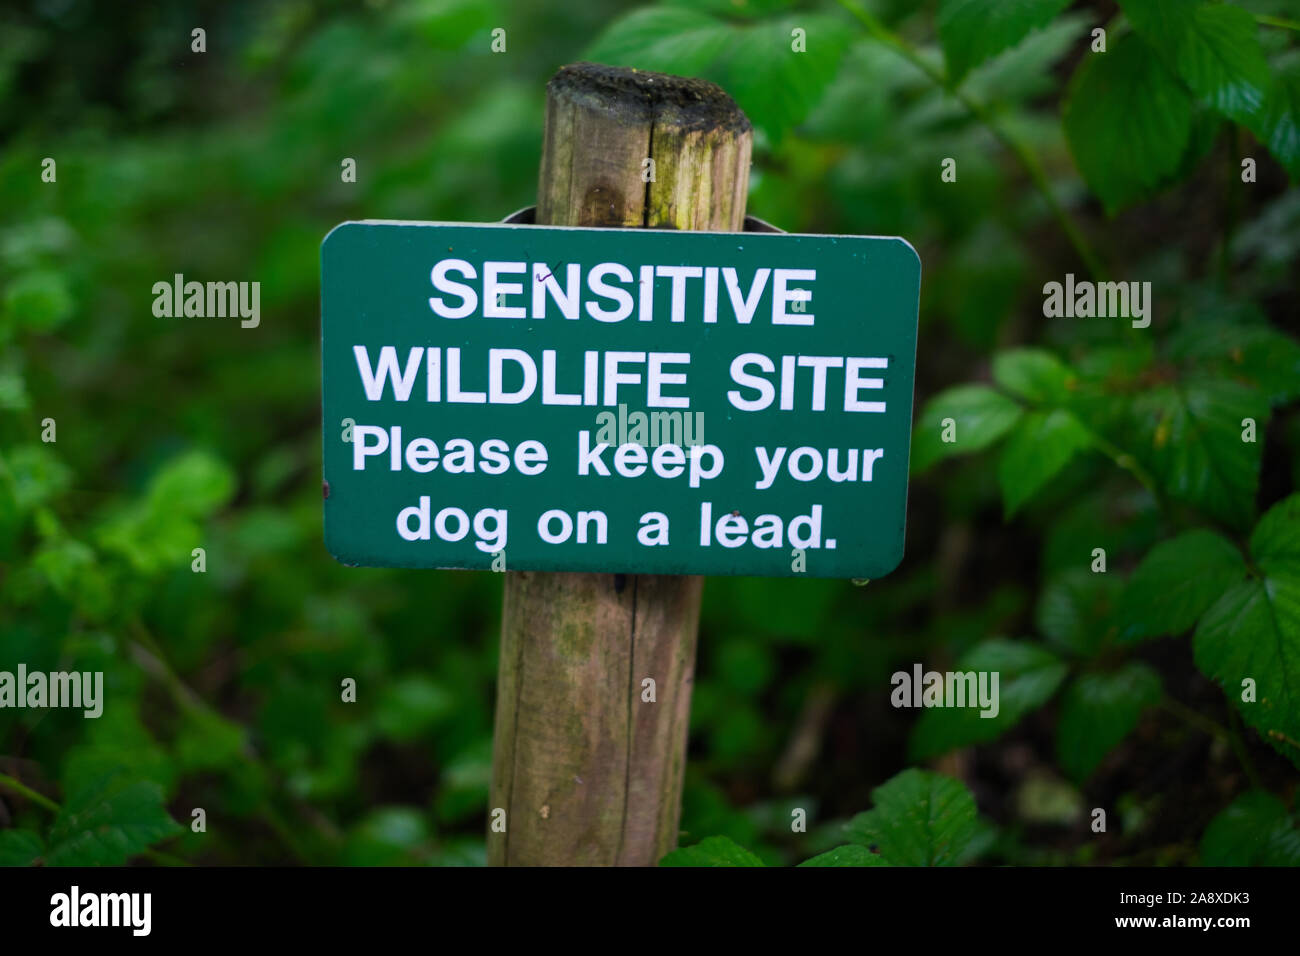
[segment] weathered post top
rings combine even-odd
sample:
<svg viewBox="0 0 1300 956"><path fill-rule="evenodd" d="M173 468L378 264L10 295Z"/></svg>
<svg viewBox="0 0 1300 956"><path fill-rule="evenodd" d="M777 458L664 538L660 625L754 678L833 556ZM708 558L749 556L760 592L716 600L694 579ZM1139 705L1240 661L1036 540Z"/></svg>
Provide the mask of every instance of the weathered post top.
<svg viewBox="0 0 1300 956"><path fill-rule="evenodd" d="M548 83L548 95L576 102L583 101L594 107L606 109L641 122L662 123L683 129L705 130L725 130L739 135L752 130L749 120L728 94L715 84L699 78L687 78L661 73L587 63L579 63L562 67Z"/></svg>
<svg viewBox="0 0 1300 956"><path fill-rule="evenodd" d="M742 229L753 131L745 114L721 88L707 81L637 70L582 63L563 67L548 84L548 103L538 195L537 223L557 225L668 228L687 230L736 231Z"/></svg>

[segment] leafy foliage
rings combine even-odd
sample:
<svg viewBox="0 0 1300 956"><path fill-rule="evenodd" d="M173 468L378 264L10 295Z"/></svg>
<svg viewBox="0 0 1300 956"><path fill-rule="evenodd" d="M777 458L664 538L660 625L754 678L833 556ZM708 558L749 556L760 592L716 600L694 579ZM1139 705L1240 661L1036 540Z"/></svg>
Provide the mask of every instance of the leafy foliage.
<svg viewBox="0 0 1300 956"><path fill-rule="evenodd" d="M1063 113L1065 134L1080 171L1111 213L1150 193L1177 172L1192 135L1193 104L1185 89L1162 66L1154 51L1139 36L1130 34L1120 37L1110 52L1088 59L1074 79Z"/></svg>
<svg viewBox="0 0 1300 956"><path fill-rule="evenodd" d="M1160 702L1162 691L1160 677L1151 668L1139 662L1130 662L1117 672L1084 674L1071 684L1063 699L1057 740L1058 758L1063 770L1076 780L1086 780L1105 756L1115 748L1136 726L1145 709Z"/></svg>
<svg viewBox="0 0 1300 956"><path fill-rule="evenodd" d="M112 773L86 782L72 791L68 801L54 821L49 834L49 846L45 856L46 865L120 865L154 843L179 832L180 828L168 815L162 805L160 787L148 781L133 781L123 773Z"/></svg>
<svg viewBox="0 0 1300 956"><path fill-rule="evenodd" d="M914 759L923 759L961 747L994 739L1014 725L1029 712L1045 703L1055 692L1068 672L1067 665L1048 649L1032 643L995 639L977 645L959 661L956 669L960 672L999 673L998 708L996 715L984 716L978 708L938 708L925 710L914 727L909 752Z"/></svg>
<svg viewBox="0 0 1300 956"><path fill-rule="evenodd" d="M959 781L935 773L912 769L903 772L872 791L873 809L858 814L843 827L851 842L817 855L798 865L807 867L916 866L951 866L963 861L978 835L977 813L973 796ZM659 864L667 866L762 866L762 860L727 837L716 836L666 855Z"/></svg>
<svg viewBox="0 0 1300 956"><path fill-rule="evenodd" d="M1020 419L1023 412L1016 403L995 391L984 386L973 385L955 387L936 396L926 407L915 429L912 454L913 470L922 471L936 461L958 451L977 451L995 442L1013 428ZM945 441L943 433L950 419L954 435L960 436L959 442Z"/></svg>
<svg viewBox="0 0 1300 956"><path fill-rule="evenodd" d="M1257 525L1250 539L1250 553L1260 573L1229 587L1199 620L1194 642L1197 665L1210 676L1220 681L1248 724L1253 726L1300 767L1300 682L1296 679L1300 658L1300 495L1293 495L1270 510ZM1258 699L1243 692L1246 680L1257 684Z"/></svg>
<svg viewBox="0 0 1300 956"><path fill-rule="evenodd" d="M1029 32L1045 26L1068 5L1068 0L959 0L944 0L940 7L937 28L951 77L958 81L975 66L1022 41Z"/></svg>
<svg viewBox="0 0 1300 956"><path fill-rule="evenodd" d="M584 58L713 78L738 99L757 127L748 210L792 232L906 235L925 260L906 562L866 588L830 581L713 580L705 589L679 850L665 864L832 866L1103 863L1297 865L1294 771L1300 763L1300 362L1294 280L1300 247L1300 42L1281 3L1126 0L1115 6L1040 0L809 4L769 0L508 7L490 0L339 6L233 3L209 13L209 53L187 55L185 3L162 18L147 5L54 5L0 14L0 136L0 668L101 670L108 702L102 717L0 708L0 864L243 863L482 865L489 789L499 583L496 576L337 567L320 546L317 246L339 220L371 218L491 221L534 201L544 86L557 64ZM151 316L149 288L175 275L261 281L264 320L257 330ZM967 708L889 708L893 674L916 666L999 673L998 716ZM1045 283L1151 281L1151 323L1045 315ZM1063 828L1083 806L1112 806L1122 823L1103 836ZM918 765L955 752L966 785ZM1179 800L1150 795L1147 768L1159 762ZM202 833L183 825L196 805L218 823ZM509 55L491 53L491 29L508 24ZM339 700L342 678L358 679L357 703ZM44 158L58 158L57 182L39 180ZM339 179L343 157L357 160L356 182ZM1108 27L1106 52L1092 50L1095 25ZM1232 746L1192 746L1208 733Z"/></svg>
<svg viewBox="0 0 1300 956"><path fill-rule="evenodd" d="M660 862L660 866L763 866L762 861L755 855L724 836L713 836L705 839L695 846L679 849L665 856Z"/></svg>
<svg viewBox="0 0 1300 956"><path fill-rule="evenodd" d="M1300 831L1280 800L1266 792L1255 790L1244 793L1217 815L1207 828L1200 844L1201 864L1208 866L1300 866Z"/></svg>
<svg viewBox="0 0 1300 956"><path fill-rule="evenodd" d="M958 781L935 773L913 769L905 771L872 791L874 808L854 817L846 827L850 840L879 854L888 864L914 866L950 866L958 863L976 836L976 809L973 795Z"/></svg>
<svg viewBox="0 0 1300 956"><path fill-rule="evenodd" d="M585 60L711 79L729 92L755 124L776 139L806 118L835 76L848 44L848 35L838 17L814 14L745 23L728 22L689 7L666 6L637 9L618 19L585 51ZM797 32L802 34L803 47L796 52Z"/></svg>
<svg viewBox="0 0 1300 956"><path fill-rule="evenodd" d="M1186 632L1228 586L1241 578L1245 565L1236 547L1215 532L1198 528L1157 544L1132 574L1121 602L1120 616L1126 623L1125 638L1136 639Z"/></svg>
<svg viewBox="0 0 1300 956"><path fill-rule="evenodd" d="M1269 79L1268 65L1258 40L1255 20L1248 11L1226 4L1210 4L1181 0L1124 0L1121 6L1137 32L1152 45L1166 66L1185 82L1191 91L1227 117L1240 121L1247 120L1260 109Z"/></svg>

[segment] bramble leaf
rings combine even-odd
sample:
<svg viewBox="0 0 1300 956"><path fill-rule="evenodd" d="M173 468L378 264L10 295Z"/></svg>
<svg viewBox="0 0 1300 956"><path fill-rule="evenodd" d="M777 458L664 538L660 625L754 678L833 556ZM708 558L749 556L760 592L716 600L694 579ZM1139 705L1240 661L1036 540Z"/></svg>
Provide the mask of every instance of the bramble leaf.
<svg viewBox="0 0 1300 956"><path fill-rule="evenodd" d="M44 844L38 834L30 830L7 829L0 832L0 867L34 866L44 853Z"/></svg>
<svg viewBox="0 0 1300 956"><path fill-rule="evenodd" d="M857 844L847 844L818 855L797 865L801 867L846 866L889 866L878 853L874 853L867 847Z"/></svg>
<svg viewBox="0 0 1300 956"><path fill-rule="evenodd" d="M1253 790L1242 794L1212 820L1203 834L1200 845L1201 864L1207 866L1300 866L1300 831L1288 815L1285 806L1278 798L1263 790Z"/></svg>
<svg viewBox="0 0 1300 956"><path fill-rule="evenodd" d="M1021 348L997 353L993 360L992 374L995 381L1010 392L1027 401L1042 404L1060 403L1068 400L1074 375L1071 369L1053 353L1045 349L1031 348Z"/></svg>
<svg viewBox="0 0 1300 956"><path fill-rule="evenodd" d="M1110 214L1149 194L1177 170L1192 135L1192 101L1188 93L1141 38L1132 33L1121 36L1108 53L1087 56L1072 80L1062 112L1066 138L1081 174Z"/></svg>
<svg viewBox="0 0 1300 956"><path fill-rule="evenodd" d="M878 853L884 863L897 866L952 866L958 864L978 830L976 805L973 796L960 781L929 771L908 768L871 792L875 808L856 815L845 827L852 841Z"/></svg>
<svg viewBox="0 0 1300 956"><path fill-rule="evenodd" d="M163 806L161 788L155 783L133 779L124 772L114 772L85 782L72 793L51 827L46 861L49 866L121 865L155 843L181 831Z"/></svg>
<svg viewBox="0 0 1300 956"><path fill-rule="evenodd" d="M1120 6L1138 33L1195 94L1224 115L1239 122L1259 111L1269 80L1268 64L1258 39L1258 27L1249 11L1227 4L1209 4L1193 0L1120 0Z"/></svg>
<svg viewBox="0 0 1300 956"><path fill-rule="evenodd" d="M1130 641L1170 634L1179 634L1191 628L1203 612L1244 575L1246 566L1241 554L1233 544L1212 531L1197 528L1156 545L1133 573L1121 598L1117 616L1121 624L1120 640Z"/></svg>
<svg viewBox="0 0 1300 956"><path fill-rule="evenodd" d="M1158 703L1162 694L1160 677L1153 669L1139 662L1131 662L1115 672L1083 674L1073 682L1063 695L1057 735L1058 760L1063 770L1080 784L1092 773L1110 751L1132 731L1146 709Z"/></svg>
<svg viewBox="0 0 1300 956"><path fill-rule="evenodd" d="M1069 4L1069 0L945 0L940 6L936 25L951 80L958 81L970 70L999 53L1018 44L1030 33L1045 26Z"/></svg>
<svg viewBox="0 0 1300 956"><path fill-rule="evenodd" d="M1259 521L1251 537L1250 552L1262 575L1233 585L1201 618L1194 637L1195 663L1204 673L1221 683L1229 700L1239 709L1244 719L1284 755L1300 767L1300 494L1293 495L1276 505ZM1247 680L1254 681L1254 695L1246 694Z"/></svg>
<svg viewBox="0 0 1300 956"><path fill-rule="evenodd" d="M999 481L1002 489L1005 515L1009 519L1037 492L1062 470L1076 454L1092 445L1092 436L1072 413L1062 408L1046 412L1030 412L1018 424L1005 445L999 463Z"/></svg>
<svg viewBox="0 0 1300 956"><path fill-rule="evenodd" d="M1067 665L1048 649L1036 644L997 638L980 643L962 656L954 669L958 672L997 672L999 677L997 714L985 717L978 706L926 708L914 726L909 743L909 756L915 760L925 759L957 748L994 739L1014 725L1028 712L1046 702L1056 690L1067 673ZM897 684L893 694L901 693L906 687Z"/></svg>
<svg viewBox="0 0 1300 956"><path fill-rule="evenodd" d="M667 854L659 862L659 866L677 866L708 867L727 866L760 867L764 865L761 859L726 836L710 836L693 846L677 849Z"/></svg>
<svg viewBox="0 0 1300 956"><path fill-rule="evenodd" d="M1021 417L1023 409L1014 401L985 385L962 385L944 391L930 399L919 418L914 432L912 452L912 471L916 473L951 455L972 453L987 447L1011 429ZM944 442L944 419L953 419L953 442Z"/></svg>

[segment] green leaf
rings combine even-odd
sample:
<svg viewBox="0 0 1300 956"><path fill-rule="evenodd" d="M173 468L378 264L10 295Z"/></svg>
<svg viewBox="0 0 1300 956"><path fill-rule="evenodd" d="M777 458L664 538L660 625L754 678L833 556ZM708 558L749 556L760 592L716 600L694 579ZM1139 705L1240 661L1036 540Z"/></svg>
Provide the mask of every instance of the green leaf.
<svg viewBox="0 0 1300 956"><path fill-rule="evenodd" d="M166 793L171 791L175 783L177 772L168 754L160 747L140 720L135 707L125 702L105 709L99 718L91 720L83 742L67 752L61 775L66 793L78 789L82 782L97 780L118 771L128 771L133 779L154 782Z"/></svg>
<svg viewBox="0 0 1300 956"><path fill-rule="evenodd" d="M34 866L44 852L44 845L38 834L32 831L7 829L0 832L0 867Z"/></svg>
<svg viewBox="0 0 1300 956"><path fill-rule="evenodd" d="M799 864L800 867L889 866L878 853L874 853L865 846L857 844L848 844L815 856Z"/></svg>
<svg viewBox="0 0 1300 956"><path fill-rule="evenodd" d="M63 273L51 270L27 273L17 278L6 287L4 298L5 311L14 324L39 332L52 331L68 319L74 310L74 301Z"/></svg>
<svg viewBox="0 0 1300 956"><path fill-rule="evenodd" d="M122 865L153 844L182 831L163 808L161 788L156 783L131 779L127 773L115 772L84 784L72 794L53 823L49 836L50 849L46 857L47 866Z"/></svg>
<svg viewBox="0 0 1300 956"><path fill-rule="evenodd" d="M1214 532L1197 528L1154 546L1134 572L1121 599L1117 615L1121 625L1121 640L1131 641L1188 631L1207 608L1220 598L1231 585L1241 580L1246 568L1243 557L1233 544Z"/></svg>
<svg viewBox="0 0 1300 956"><path fill-rule="evenodd" d="M1242 442L1243 420L1253 418L1260 432L1269 418L1269 408L1263 392L1251 385L1198 373L1172 385L1161 385L1134 396L1129 410L1136 429L1123 442L1141 460L1145 461L1166 494L1234 527L1246 527L1253 516L1262 442Z"/></svg>
<svg viewBox="0 0 1300 956"><path fill-rule="evenodd" d="M151 508L158 511L177 512L188 517L196 518L205 517L227 502L234 492L236 483L233 471L222 461L209 453L195 450L185 453L168 462L150 482L147 499Z"/></svg>
<svg viewBox="0 0 1300 956"><path fill-rule="evenodd" d="M1185 322L1170 335L1166 343L1166 352L1172 359L1215 371L1223 375L1252 382L1262 388L1270 405L1283 404L1300 396L1300 342L1269 325L1260 312L1253 306L1229 318L1201 316Z"/></svg>
<svg viewBox="0 0 1300 956"><path fill-rule="evenodd" d="M30 397L27 392L26 383L22 370L16 363L10 361L0 364L0 410L15 411L23 411L30 407Z"/></svg>
<svg viewBox="0 0 1300 956"><path fill-rule="evenodd" d="M1258 28L1252 15L1246 10L1226 4L1207 4L1194 0L1120 0L1120 5L1135 29L1192 91L1225 116L1238 121L1248 117L1260 108L1269 79L1268 65L1258 38Z"/></svg>
<svg viewBox="0 0 1300 956"><path fill-rule="evenodd" d="M96 539L103 548L123 554L140 573L151 574L165 567L190 563L192 549L202 543L199 523L232 498L236 485L234 473L223 461L207 452L196 450L184 453L167 462L151 480L143 498L110 514L96 532Z"/></svg>
<svg viewBox="0 0 1300 956"><path fill-rule="evenodd" d="M1250 551L1262 574L1233 586L1202 616L1194 637L1194 658L1201 671L1221 683L1227 696L1251 725L1280 752L1300 766L1300 493L1275 505L1260 521L1251 537ZM1248 679L1255 682L1255 701L1243 700L1243 682Z"/></svg>
<svg viewBox="0 0 1300 956"><path fill-rule="evenodd" d="M419 861L419 851L430 839L429 827L423 813L412 807L393 806L374 809L349 833L343 851L344 863L348 866L409 866Z"/></svg>
<svg viewBox="0 0 1300 956"><path fill-rule="evenodd" d="M852 36L839 18L813 13L752 24L731 25L699 11L680 7L663 6L637 10L614 21L586 51L585 58L604 63L690 76L699 75L714 81L730 94L756 126L776 140L807 117L836 75ZM802 43L802 49L795 49L796 39Z"/></svg>
<svg viewBox="0 0 1300 956"><path fill-rule="evenodd" d="M1145 710L1159 702L1162 692L1160 677L1153 669L1139 662L1130 662L1117 672L1083 674L1071 684L1063 696L1057 738L1057 753L1060 766L1075 781L1081 783L1088 778L1108 753L1134 729Z"/></svg>
<svg viewBox="0 0 1300 956"><path fill-rule="evenodd" d="M977 810L973 796L960 781L928 771L909 768L872 791L874 808L855 816L845 827L851 841L878 853L885 864L898 866L955 866L977 833Z"/></svg>
<svg viewBox="0 0 1300 956"><path fill-rule="evenodd" d="M374 718L375 725L384 735L398 741L412 740L428 732L430 728L456 712L456 699L449 689L425 676L413 674L400 678L384 688L377 703Z"/></svg>
<svg viewBox="0 0 1300 956"><path fill-rule="evenodd" d="M928 402L914 431L912 454L913 473L922 471L941 459L957 454L973 453L990 445L1012 428L1022 415L1022 408L1014 401L985 385L962 385L941 392ZM944 442L945 419L953 419L952 442Z"/></svg>
<svg viewBox="0 0 1300 956"><path fill-rule="evenodd" d="M997 353L993 360L992 372L994 380L1005 389L1026 401L1039 404L1053 404L1065 402L1069 399L1074 372L1053 353L1044 349L1022 348Z"/></svg>
<svg viewBox="0 0 1300 956"><path fill-rule="evenodd" d="M584 59L613 66L624 66L688 76L696 75L717 60L732 40L732 28L706 14L682 7L650 7L633 11L613 21L584 53Z"/></svg>
<svg viewBox="0 0 1300 956"><path fill-rule="evenodd" d="M22 445L8 453L0 456L0 474L7 469L15 504L19 512L26 512L55 499L72 486L73 473L47 445Z"/></svg>
<svg viewBox="0 0 1300 956"><path fill-rule="evenodd" d="M1017 107L1037 101L1058 92L1059 61L1069 58L1092 26L1091 18L1084 11L1076 11L1057 18L1041 29L1032 32L1015 46L996 55L974 69L961 83L965 92L977 100L987 103L998 103L1000 108ZM1017 114L1009 111L1008 118Z"/></svg>
<svg viewBox="0 0 1300 956"><path fill-rule="evenodd" d="M1062 408L1047 412L1035 411L1026 415L1012 433L1002 452L999 463L999 481L1002 489L1005 515L1009 519L1037 492L1062 470L1078 452L1090 447L1093 437L1072 413Z"/></svg>
<svg viewBox="0 0 1300 956"><path fill-rule="evenodd" d="M1273 80L1267 88L1260 108L1247 125L1287 171L1293 182L1300 181L1300 52L1294 51L1277 64Z"/></svg>
<svg viewBox="0 0 1300 956"><path fill-rule="evenodd" d="M929 707L924 710L913 729L909 743L909 757L914 760L922 760L958 748L994 739L1014 725L1029 711L1040 706L1050 698L1066 675L1068 667L1055 654L1040 645L995 638L976 645L958 661L956 672L998 673L997 714L986 717L980 716L981 707ZM907 685L896 683L890 699L908 689Z"/></svg>
<svg viewBox="0 0 1300 956"><path fill-rule="evenodd" d="M660 861L659 866L679 866L706 867L729 866L760 867L764 865L761 859L726 836L712 836L691 847L681 848L667 854Z"/></svg>
<svg viewBox="0 0 1300 956"><path fill-rule="evenodd" d="M1300 494L1290 496L1272 507L1261 519L1252 534L1250 545L1252 553L1263 569L1292 574L1300 573Z"/></svg>
<svg viewBox="0 0 1300 956"><path fill-rule="evenodd" d="M757 24L737 30L717 80L742 108L753 124L766 132L771 139L780 140L787 131L803 122L817 104L838 73L853 34L839 17L806 13L771 22ZM795 29L803 31L803 52L793 49Z"/></svg>
<svg viewBox="0 0 1300 956"><path fill-rule="evenodd" d="M1072 80L1062 114L1066 138L1081 174L1110 214L1147 195L1177 170L1192 133L1192 101L1185 89L1138 36L1126 33L1105 54L1088 54Z"/></svg>
<svg viewBox="0 0 1300 956"><path fill-rule="evenodd" d="M32 565L44 576L56 593L69 598L83 596L80 592L87 589L103 589L102 577L98 570L95 553L89 546L70 538L61 537L43 543L37 550Z"/></svg>
<svg viewBox="0 0 1300 956"><path fill-rule="evenodd" d="M1117 576L1106 573L1093 573L1090 551L1078 558L1076 563L1052 577L1041 591L1035 610L1035 626L1054 645L1086 658L1096 656L1111 635L1115 607L1122 585Z"/></svg>
<svg viewBox="0 0 1300 956"><path fill-rule="evenodd" d="M176 728L173 745L177 767L184 773L210 769L228 769L244 765L247 761L248 745L248 730L240 724L212 711L205 709L192 709L183 713Z"/></svg>
<svg viewBox="0 0 1300 956"><path fill-rule="evenodd" d="M441 50L453 50L461 48L469 41L489 31L498 21L499 14L495 4L481 0L421 0L421 2L401 5L394 9L394 24L400 26L404 33L416 33L426 42Z"/></svg>
<svg viewBox="0 0 1300 956"><path fill-rule="evenodd" d="M942 0L938 14L937 29L948 67L948 75L954 82L959 80L971 69L993 56L1017 44L1031 32L1045 26L1069 4L1069 0Z"/></svg>
<svg viewBox="0 0 1300 956"><path fill-rule="evenodd" d="M1283 804L1278 798L1263 790L1253 790L1242 794L1212 820L1202 837L1200 845L1201 864L1205 866L1300 866L1300 832L1291 821Z"/></svg>

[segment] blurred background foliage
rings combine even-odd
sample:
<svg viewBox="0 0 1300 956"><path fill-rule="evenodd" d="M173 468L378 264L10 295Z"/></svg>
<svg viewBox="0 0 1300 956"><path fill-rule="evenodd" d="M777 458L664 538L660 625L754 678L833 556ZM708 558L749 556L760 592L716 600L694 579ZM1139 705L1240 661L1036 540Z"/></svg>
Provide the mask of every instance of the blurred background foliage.
<svg viewBox="0 0 1300 956"><path fill-rule="evenodd" d="M757 126L749 211L792 232L905 235L924 261L907 559L882 581L711 579L706 582L681 843L725 836L768 864L797 862L845 842L876 846L879 819L928 778L897 773L921 766L959 780L960 863L1300 863L1296 797L1300 696L1300 446L1297 260L1300 244L1300 33L1284 0L1236 4L961 0L824 4L730 0L658 5L457 0L123 4L41 0L0 14L0 670L104 670L109 704L98 721L70 711L0 711L0 862L482 864L501 582L494 574L358 569L337 566L321 546L318 306L318 243L338 221L367 218L493 221L535 200L545 81L562 64L584 58L713 78L734 96ZM922 661L927 669L994 668L1003 674L1000 718L890 707L890 674ZM1071 274L1152 282L1155 320L1145 331L1115 319L1043 318L1042 287ZM153 317L151 287L174 276L261 282L262 323ZM1258 679L1260 702L1237 702L1241 676ZM1242 417L1258 421L1258 442L1241 441ZM958 442L939 442L943 418L957 422ZM793 809L807 810L808 833L791 832ZM339 700L346 677L358 681L356 704ZM1097 26L1107 28L1108 52L1091 52ZM190 570L195 547L206 549L206 574ZM206 30L206 53L191 52L193 28ZM356 159L356 183L340 180L343 159ZM56 160L57 182L41 181L43 158ZM791 53L792 30L804 30L807 52ZM1242 182L1242 157L1256 160L1255 181Z"/></svg>

